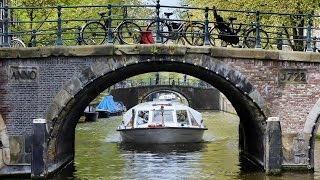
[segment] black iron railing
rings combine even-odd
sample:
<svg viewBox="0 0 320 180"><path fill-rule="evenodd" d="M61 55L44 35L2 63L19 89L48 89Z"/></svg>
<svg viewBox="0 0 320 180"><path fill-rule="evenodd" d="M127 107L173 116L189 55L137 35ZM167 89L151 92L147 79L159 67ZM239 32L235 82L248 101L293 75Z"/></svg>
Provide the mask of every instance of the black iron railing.
<svg viewBox="0 0 320 180"><path fill-rule="evenodd" d="M142 79L126 80L122 81L114 85L113 86L114 89L123 88L139 87L154 86L182 86L186 87L205 88L213 88L212 86L204 81L202 81L197 79L193 79L173 78L159 78L158 80L155 78L144 78L146 79Z"/></svg>
<svg viewBox="0 0 320 180"><path fill-rule="evenodd" d="M3 17L0 21L2 27L0 45L3 47L29 47L62 45L66 46L75 45L121 44L158 43L172 43L199 46L229 46L243 48L257 48L302 51L318 51L319 44L320 30L315 23L319 21L319 15L307 14L297 14L266 12L254 11L250 10L246 11L235 10L219 9L215 7L207 7L199 8L184 6L162 6L158 0L155 5L117 5L113 4L89 6L63 6L59 5L54 7L13 7L5 6L0 8ZM297 25L285 24L270 24L269 19L283 19L285 18L298 19L301 23ZM217 19L213 15L215 10L224 20L225 25L229 27L231 31L228 33L224 33L217 27L218 23ZM228 20L229 14L238 19ZM169 12L174 12L171 18ZM30 14L34 16L30 20ZM164 9L168 10L165 15ZM98 15L97 12L103 12ZM195 16L188 16L192 14Z"/></svg>

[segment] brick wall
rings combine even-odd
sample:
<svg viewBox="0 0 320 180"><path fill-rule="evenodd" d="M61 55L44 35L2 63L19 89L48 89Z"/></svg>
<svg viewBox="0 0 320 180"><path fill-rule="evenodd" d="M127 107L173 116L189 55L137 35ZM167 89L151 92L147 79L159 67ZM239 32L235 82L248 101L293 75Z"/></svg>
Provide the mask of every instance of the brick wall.
<svg viewBox="0 0 320 180"><path fill-rule="evenodd" d="M87 68L93 63L97 61L106 61L105 56L64 57L55 57L51 56L46 58L14 59L2 59L0 70L0 99L1 103L0 108L0 112L3 116L7 125L9 135L30 135L32 132L32 120L35 118L43 117L56 94L61 90L63 85L74 75ZM232 68L241 72L257 89L265 99L270 110L270 116L279 116L281 121L282 130L285 132L296 132L302 130L308 114L316 102L320 97L320 68L319 63L315 62L280 61L270 60L223 58L217 58L220 60L232 67ZM38 66L40 75L39 84L18 84L8 83L8 71L9 65L32 66ZM306 69L308 73L308 79L306 84L278 84L278 73L281 68L294 69Z"/></svg>
<svg viewBox="0 0 320 180"><path fill-rule="evenodd" d="M44 118L44 115L56 94L60 91L63 86L75 73L88 67L93 61L86 58L66 58L50 57L52 58L34 59L25 59L21 60L17 59L4 60L0 69L1 79L0 78L1 83L0 87L2 92L0 96L1 100L1 104L0 111L3 115L7 126L9 135L23 135L32 133L32 120L36 118ZM31 66L39 66L39 84L29 83L24 83L18 84L7 82L8 77L7 72L10 65Z"/></svg>
<svg viewBox="0 0 320 180"><path fill-rule="evenodd" d="M254 85L265 99L270 110L271 116L276 116L280 117L281 126L283 132L302 132L308 114L317 101L320 97L320 63L279 61L265 60L239 60L227 58L222 60L227 64L239 71ZM278 81L278 74L280 69L307 69L307 83L303 84L280 84Z"/></svg>

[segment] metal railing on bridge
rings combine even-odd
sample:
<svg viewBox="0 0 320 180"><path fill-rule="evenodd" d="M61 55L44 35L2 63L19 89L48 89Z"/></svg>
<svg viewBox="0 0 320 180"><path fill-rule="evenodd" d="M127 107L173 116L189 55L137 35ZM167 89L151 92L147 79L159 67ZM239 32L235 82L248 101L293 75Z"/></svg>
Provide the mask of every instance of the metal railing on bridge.
<svg viewBox="0 0 320 180"><path fill-rule="evenodd" d="M143 79L125 80L120 82L112 86L114 89L125 88L137 87L156 86L173 86L171 87L178 86L191 87L200 88L204 88L209 89L207 88L212 88L214 87L204 81L196 79L189 79L185 80L182 78L161 78L158 80L157 80L153 78L148 78L150 79Z"/></svg>
<svg viewBox="0 0 320 180"><path fill-rule="evenodd" d="M122 44L173 43L187 45L204 46L229 46L241 48L257 48L302 51L318 51L319 44L320 28L316 26L320 16L312 14L293 14L285 13L263 12L250 10L246 11L219 9L212 7L199 8L184 6L162 6L158 0L155 5L117 5L113 4L88 6L63 6L59 5L54 7L16 7L8 6L0 7L0 11L3 16L0 20L0 26L2 26L0 45L4 47L31 47L61 45L67 46L74 45ZM300 21L300 23L292 24L280 24L277 22L293 22L288 20ZM218 17L228 18L229 14L239 19L232 18L222 21ZM224 24L225 31L220 25ZM162 12L165 8L168 12ZM169 17L174 14L174 18Z"/></svg>

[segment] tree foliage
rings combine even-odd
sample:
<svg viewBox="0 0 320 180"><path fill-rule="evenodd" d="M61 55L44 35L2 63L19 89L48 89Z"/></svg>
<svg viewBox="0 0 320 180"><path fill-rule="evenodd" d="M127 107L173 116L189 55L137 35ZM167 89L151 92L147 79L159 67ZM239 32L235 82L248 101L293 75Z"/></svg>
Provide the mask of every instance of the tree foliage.
<svg viewBox="0 0 320 180"><path fill-rule="evenodd" d="M125 5L138 5L142 4L141 0L111 0L107 1L101 0L84 0L80 1L72 0L41 0L37 1L33 0L20 0L18 1L13 1L9 2L10 12L11 21L10 26L10 32L16 36L20 36L30 47L33 40L32 35L32 30L36 30L36 40L38 44L47 45L53 45L57 37L58 4L62 7L61 12L61 22L63 43L67 45L74 45L79 35L79 31L83 25L89 21L99 20L100 16L96 12L108 12L108 7L107 9L108 3L116 6L112 6L112 18L117 19L121 19L122 11L120 6ZM128 17L145 17L152 10L142 10L142 8L128 8ZM113 20L113 25L117 25L120 20Z"/></svg>
<svg viewBox="0 0 320 180"><path fill-rule="evenodd" d="M240 13L228 11L217 11L224 17L225 21L229 15L237 18L237 22L247 24L251 22L255 21L255 15L256 14L248 12L253 11L252 12L260 11L261 13L260 17L262 28L268 32L269 32L269 37L271 42L276 40L279 32L280 32L285 36L282 38L288 39L288 45L294 50L304 50L305 46L304 38L305 40L306 33L306 29L308 22L307 14L315 15L319 13L319 0L286 0L288 1L271 0L267 1L263 0L257 0L253 1L245 0L240 1L236 0L183 0L184 2L189 4L194 7L200 7L204 4L210 8L214 6L219 10L234 10L247 11L247 13ZM312 20L313 26L317 26L319 23L319 18L313 17ZM209 20L213 21L213 16L211 14L211 19ZM277 27L268 27L271 25ZM248 14L250 14L253 16L248 16ZM294 15L287 15L289 14L296 14Z"/></svg>

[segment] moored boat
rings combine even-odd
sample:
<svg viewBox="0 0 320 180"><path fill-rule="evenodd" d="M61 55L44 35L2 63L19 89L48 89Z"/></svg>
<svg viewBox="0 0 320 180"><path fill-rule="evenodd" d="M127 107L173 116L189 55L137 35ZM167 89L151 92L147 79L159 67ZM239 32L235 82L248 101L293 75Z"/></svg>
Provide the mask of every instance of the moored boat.
<svg viewBox="0 0 320 180"><path fill-rule="evenodd" d="M118 127L117 131L119 131L123 142L127 142L143 144L148 143L188 143L201 142L203 137L204 131L208 129L204 126L201 113L181 103L170 101L153 101L139 104L133 107L124 114L122 124Z"/></svg>
<svg viewBox="0 0 320 180"><path fill-rule="evenodd" d="M122 102L115 102L113 98L113 96L109 95L105 96L104 96L102 100L100 102L96 108L96 111L99 112L99 118L106 118L110 116L118 116L122 114L124 110L124 106Z"/></svg>

